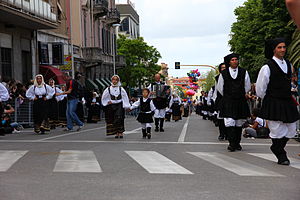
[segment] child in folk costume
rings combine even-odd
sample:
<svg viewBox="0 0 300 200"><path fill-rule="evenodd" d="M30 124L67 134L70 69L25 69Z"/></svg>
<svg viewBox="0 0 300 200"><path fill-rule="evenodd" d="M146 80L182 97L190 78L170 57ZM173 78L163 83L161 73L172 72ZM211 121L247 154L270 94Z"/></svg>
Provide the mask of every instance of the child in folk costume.
<svg viewBox="0 0 300 200"><path fill-rule="evenodd" d="M120 78L118 75L114 75L111 79L112 81L112 85L104 90L102 97L102 104L105 108L105 115L106 125L107 135L115 135L115 138L123 138L123 133L125 130L124 125L125 113L125 109L129 109L131 105L130 105L128 96L125 90L121 87Z"/></svg>
<svg viewBox="0 0 300 200"><path fill-rule="evenodd" d="M179 119L180 121L181 114L180 109L182 102L180 98L177 94L173 94L173 97L170 102L170 106L172 110L173 119L176 123Z"/></svg>
<svg viewBox="0 0 300 200"><path fill-rule="evenodd" d="M48 119L48 114L49 104L48 100L52 98L55 93L54 89L48 85L46 84L45 84L43 76L41 74L37 74L35 78L34 83L27 91L26 93L26 97L31 100L33 100L33 107L34 127L34 131L37 133L43 133L46 131L50 131Z"/></svg>
<svg viewBox="0 0 300 200"><path fill-rule="evenodd" d="M156 109L153 103L152 99L149 98L150 90L147 88L146 88L142 90L142 93L143 97L142 97L132 105L130 109L132 110L133 109L140 107L140 112L137 118L138 122L140 122L142 126L142 134L143 138L149 137L147 138L150 139L151 137L151 123L153 123L153 121L152 112Z"/></svg>

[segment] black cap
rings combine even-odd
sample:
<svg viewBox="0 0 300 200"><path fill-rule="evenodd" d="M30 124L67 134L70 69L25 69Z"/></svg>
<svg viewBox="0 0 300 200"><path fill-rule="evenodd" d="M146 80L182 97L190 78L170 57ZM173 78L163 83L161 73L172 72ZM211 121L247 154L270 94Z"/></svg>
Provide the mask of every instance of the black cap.
<svg viewBox="0 0 300 200"><path fill-rule="evenodd" d="M267 59L271 59L274 55L274 50L277 46L278 44L282 43L286 43L285 39L283 38L274 38L276 39L271 39L266 41L265 44L265 56Z"/></svg>
<svg viewBox="0 0 300 200"><path fill-rule="evenodd" d="M231 54L230 54L224 57L224 62L227 68L230 67L230 63L229 65L231 59L234 58L240 59L239 58L239 54L233 53Z"/></svg>

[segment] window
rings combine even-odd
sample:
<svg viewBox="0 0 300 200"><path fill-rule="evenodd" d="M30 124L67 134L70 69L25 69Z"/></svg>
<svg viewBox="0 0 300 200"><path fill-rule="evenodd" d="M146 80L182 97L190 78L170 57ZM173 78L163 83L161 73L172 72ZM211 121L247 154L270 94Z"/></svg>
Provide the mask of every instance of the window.
<svg viewBox="0 0 300 200"><path fill-rule="evenodd" d="M46 43L38 42L39 52L38 50L39 54L39 63L42 64L49 64L49 59L48 48L48 44Z"/></svg>
<svg viewBox="0 0 300 200"><path fill-rule="evenodd" d="M0 48L0 53L1 51L0 58L0 65L1 69L2 77L12 77L12 50L9 48Z"/></svg>
<svg viewBox="0 0 300 200"><path fill-rule="evenodd" d="M64 46L62 43L61 43L53 43L52 46L52 61L53 65L63 65L64 63L64 59L63 61L64 55L63 56L64 52L63 50Z"/></svg>

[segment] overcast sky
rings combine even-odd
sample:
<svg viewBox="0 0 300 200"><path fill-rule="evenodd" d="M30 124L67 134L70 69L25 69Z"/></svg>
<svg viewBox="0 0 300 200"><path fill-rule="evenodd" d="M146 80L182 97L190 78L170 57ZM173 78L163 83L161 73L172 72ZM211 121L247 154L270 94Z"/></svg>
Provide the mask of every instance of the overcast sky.
<svg viewBox="0 0 300 200"><path fill-rule="evenodd" d="M235 8L242 5L245 0L131 0L135 5L135 7L140 17L140 27L141 35L147 43L156 47L162 56L161 62L166 62L169 66L169 75L176 77L184 77L189 70L174 70L174 62L178 60L182 64L190 64L194 65L199 64L217 65L223 61L223 57L229 53L229 48L228 43L231 24L236 21L234 13ZM120 3L124 0L115 0ZM205 71L206 68L201 69Z"/></svg>

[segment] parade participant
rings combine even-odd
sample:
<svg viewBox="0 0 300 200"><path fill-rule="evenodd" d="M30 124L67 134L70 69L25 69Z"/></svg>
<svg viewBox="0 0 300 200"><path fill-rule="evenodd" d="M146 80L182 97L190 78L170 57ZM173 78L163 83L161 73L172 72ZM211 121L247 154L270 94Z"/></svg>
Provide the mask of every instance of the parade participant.
<svg viewBox="0 0 300 200"><path fill-rule="evenodd" d="M37 74L35 78L34 83L27 91L26 93L26 97L31 100L33 100L33 112L34 126L34 130L36 133L40 133L44 134L46 130L47 131L50 131L48 118L49 104L48 100L52 98L55 93L52 87L51 87L44 82L44 78L41 74Z"/></svg>
<svg viewBox="0 0 300 200"><path fill-rule="evenodd" d="M206 92L204 92L204 96L202 96L202 115L204 120L207 120L208 118L208 103L207 105L208 99L208 93Z"/></svg>
<svg viewBox="0 0 300 200"><path fill-rule="evenodd" d="M142 137L145 138L147 137L149 140L151 137L151 123L153 123L152 111L153 112L154 112L156 108L155 107L152 100L149 98L150 90L147 88L143 89L142 92L143 97L141 97L138 101L134 102L130 109L131 110L135 109L139 107L140 107L140 111L137 118L137 121L141 123L142 127Z"/></svg>
<svg viewBox="0 0 300 200"><path fill-rule="evenodd" d="M167 91L167 102L168 108L167 106L165 117L165 121L170 122L172 114L172 110L170 104L171 101L173 97L171 94L171 90L169 88Z"/></svg>
<svg viewBox="0 0 300 200"><path fill-rule="evenodd" d="M49 115L48 113L49 119L49 124L51 129L55 129L58 123L59 110L58 105L58 101L63 100L64 96L63 95L57 96L56 97L56 93L62 93L62 92L59 88L55 86L55 81L52 79L50 79L49 82L49 86L52 87L55 93L54 94L48 101L49 101Z"/></svg>
<svg viewBox="0 0 300 200"><path fill-rule="evenodd" d="M215 110L218 112L217 117L218 121L219 133L218 140L222 141L223 140L227 140L227 136L226 129L224 122L224 118L222 118L218 115L220 114L219 104L221 100L222 96L217 90L218 89L215 89L213 97L215 104ZM221 63L218 67L219 72L221 73L222 71L226 69L225 63ZM216 83L215 85L217 85L220 74L219 74L215 77Z"/></svg>
<svg viewBox="0 0 300 200"><path fill-rule="evenodd" d="M267 40L265 48L265 55L267 59L269 59L268 63L262 67L259 73L256 84L256 95L263 99L261 110L259 117L268 120L268 126L270 130L270 135L272 142L271 151L274 153L278 160L278 164L283 165L289 165L290 162L284 149L289 139L294 137L296 134L296 123L299 118L296 101L292 98L291 89L291 79L293 68L290 62L284 58L286 51L286 44L284 39L280 38L277 38L272 40Z"/></svg>
<svg viewBox="0 0 300 200"><path fill-rule="evenodd" d="M77 107L79 100L80 96L80 85L78 82L79 80L82 76L80 72L76 72L75 75L75 79L72 79L68 73L65 74L65 79L67 79L66 90L66 91L61 93L57 93L56 96L65 95L67 95L67 108L66 112L67 122L67 129L64 131L73 131L73 122L75 122L78 126L77 131L80 131L84 125L82 121L81 122L76 113Z"/></svg>
<svg viewBox="0 0 300 200"><path fill-rule="evenodd" d="M88 110L87 124L88 123L98 123L96 122L100 120L100 114L101 100L101 96L100 98L97 92L91 92L92 96L92 97L87 98L87 103L86 103Z"/></svg>
<svg viewBox="0 0 300 200"><path fill-rule="evenodd" d="M220 113L220 117L224 118L225 127L227 127L227 133L228 137L229 145L227 149L232 152L236 150L243 150L240 144L242 132L242 125L250 115L250 111L247 103L246 94L251 88L250 78L248 73L245 69L238 67L239 63L239 55L233 53L224 57L224 62L226 66L226 69L222 71L219 77L216 89L222 96L221 102L219 104Z"/></svg>
<svg viewBox="0 0 300 200"><path fill-rule="evenodd" d="M156 108L154 116L155 120L155 132L161 131L159 132L164 132L163 126L164 124L165 117L167 105L167 98L163 97L157 97L153 99L153 102ZM150 89L150 94L154 94L155 90L155 86L160 85L165 85L165 83L161 81L161 77L160 74L156 74L154 77L155 81L148 86L149 91Z"/></svg>
<svg viewBox="0 0 300 200"><path fill-rule="evenodd" d="M130 105L128 96L125 90L121 87L120 78L118 75L114 75L111 79L112 84L104 90L102 97L102 104L105 108L106 132L108 137L110 135L115 135L115 138L123 138L123 133L125 130L124 124L125 114L125 109L129 109L131 105Z"/></svg>
<svg viewBox="0 0 300 200"><path fill-rule="evenodd" d="M60 101L58 101L59 112L58 113L59 117L58 115L59 126L60 124L63 128L66 127L67 123L66 113L67 105L67 95L58 95L60 96L56 96L56 98L61 98ZM60 89L61 89L62 92L65 92L66 90L66 86L64 85L62 85Z"/></svg>
<svg viewBox="0 0 300 200"><path fill-rule="evenodd" d="M172 119L176 122L180 120L181 114L180 109L182 102L180 98L177 94L173 94L173 97L170 103L170 105L172 112Z"/></svg>

